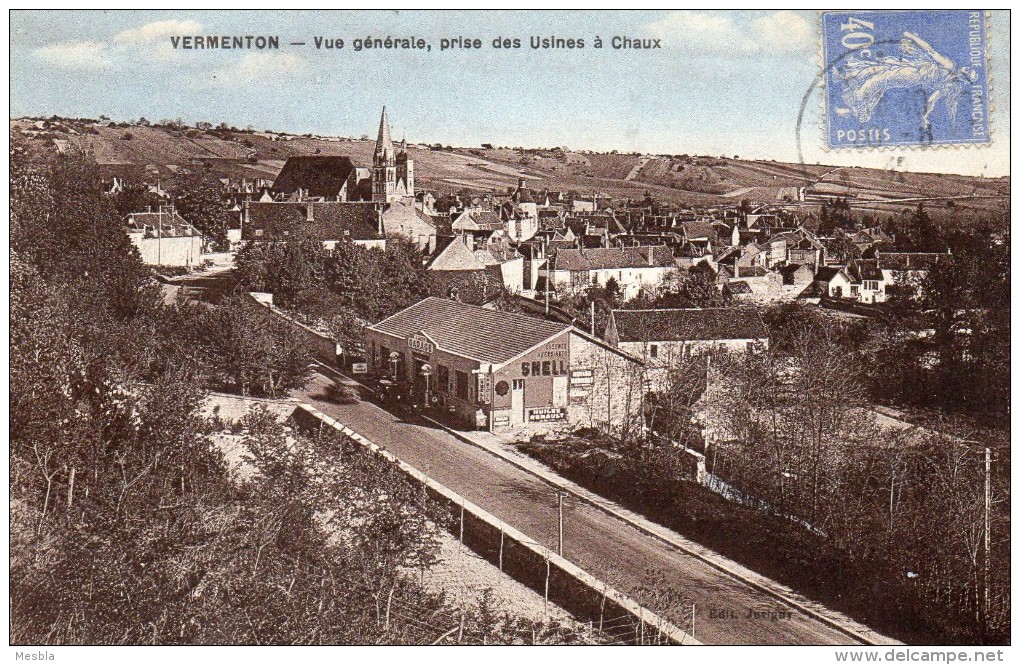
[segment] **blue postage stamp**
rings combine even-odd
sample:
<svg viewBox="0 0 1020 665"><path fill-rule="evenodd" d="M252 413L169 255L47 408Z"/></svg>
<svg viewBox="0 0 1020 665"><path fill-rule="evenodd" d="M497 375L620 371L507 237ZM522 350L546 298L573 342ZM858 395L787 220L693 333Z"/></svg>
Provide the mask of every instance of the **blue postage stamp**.
<svg viewBox="0 0 1020 665"><path fill-rule="evenodd" d="M988 143L990 139L989 114L989 86L985 11L834 11L821 13L824 78L824 121L828 148L869 148L891 146L923 146Z"/></svg>

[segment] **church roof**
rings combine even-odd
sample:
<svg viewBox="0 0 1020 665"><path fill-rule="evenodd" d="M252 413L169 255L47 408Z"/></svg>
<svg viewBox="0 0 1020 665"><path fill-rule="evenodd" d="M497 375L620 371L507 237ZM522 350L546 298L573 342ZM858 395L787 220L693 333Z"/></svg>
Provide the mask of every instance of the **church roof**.
<svg viewBox="0 0 1020 665"><path fill-rule="evenodd" d="M293 194L300 189L307 190L307 197L335 198L356 168L349 157L316 155L290 156L274 182L271 191L275 194Z"/></svg>
<svg viewBox="0 0 1020 665"><path fill-rule="evenodd" d="M391 137L389 123L384 105L382 112L375 150L376 155L391 159L395 157L395 151Z"/></svg>

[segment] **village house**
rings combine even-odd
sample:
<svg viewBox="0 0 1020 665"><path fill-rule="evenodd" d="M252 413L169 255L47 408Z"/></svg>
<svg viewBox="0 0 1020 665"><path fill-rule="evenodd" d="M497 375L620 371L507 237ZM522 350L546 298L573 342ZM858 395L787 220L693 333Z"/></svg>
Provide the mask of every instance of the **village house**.
<svg viewBox="0 0 1020 665"><path fill-rule="evenodd" d="M887 299L886 286L888 285L882 272L878 267L878 259L858 259L850 263L847 267L847 271L860 285L858 296L858 301L867 304L883 303Z"/></svg>
<svg viewBox="0 0 1020 665"><path fill-rule="evenodd" d="M848 299L857 300L860 295L860 282L843 267L835 266L822 266L817 269L814 281L819 296L837 299Z"/></svg>
<svg viewBox="0 0 1020 665"><path fill-rule="evenodd" d="M590 249L559 249L540 272L540 276L544 275L552 290L568 292L593 286L606 286L612 279L617 283L624 299L631 299L643 292L649 292L659 288L668 274L676 269L672 252L666 246L644 247L598 248Z"/></svg>
<svg viewBox="0 0 1020 665"><path fill-rule="evenodd" d="M633 357L567 324L534 318L526 315L493 310L432 296L364 330L371 368L378 375L392 377L408 388L413 400L449 414L469 427L493 431L573 429L579 427L622 428L641 416L643 365Z"/></svg>
<svg viewBox="0 0 1020 665"><path fill-rule="evenodd" d="M504 223L508 237L515 242L525 241L533 237L539 228L539 222L538 205L534 198L525 178L520 177L517 188L511 192L509 198L499 206L498 211L500 218Z"/></svg>
<svg viewBox="0 0 1020 665"><path fill-rule="evenodd" d="M162 206L155 212L148 211L129 214L126 220L126 230L132 243L138 250L142 260L146 265L184 267L196 267L201 263L204 244L204 239L200 232L182 218L171 205Z"/></svg>
<svg viewBox="0 0 1020 665"><path fill-rule="evenodd" d="M791 287L801 291L808 286L814 281L815 277L814 269L812 265L791 263L779 269L784 287Z"/></svg>
<svg viewBox="0 0 1020 665"><path fill-rule="evenodd" d="M886 292L900 288L914 289L914 296L918 298L921 285L931 269L940 261L949 259L952 253L948 251L943 253L925 252L897 252L875 251L876 268L881 272Z"/></svg>
<svg viewBox="0 0 1020 665"><path fill-rule="evenodd" d="M469 208L454 216L451 223L451 228L454 233L462 235L467 238L468 247L472 249L477 241L487 241L493 233L505 231L505 224L495 212L478 208Z"/></svg>
<svg viewBox="0 0 1020 665"><path fill-rule="evenodd" d="M386 204L382 213L383 234L387 237L401 237L408 240L423 253L430 254L435 250L438 231L436 221L416 205L407 200Z"/></svg>
<svg viewBox="0 0 1020 665"><path fill-rule="evenodd" d="M482 304L501 289L514 293L520 293L524 287L524 257L511 247L505 236L498 235L472 250L467 245L463 236L442 239L440 248L428 263L427 268L434 284L442 286L446 295L468 302Z"/></svg>
<svg viewBox="0 0 1020 665"><path fill-rule="evenodd" d="M333 249L338 242L347 241L370 248L385 249L386 239L382 217L384 204L373 202L322 202L306 201L274 203L246 202L242 210L240 226L242 241L288 240L306 234L320 241L325 249Z"/></svg>
<svg viewBox="0 0 1020 665"><path fill-rule="evenodd" d="M611 310L604 338L608 343L645 362L653 391L666 390L669 369L686 358L712 352L744 353L767 349L769 344L768 332L757 311L747 308Z"/></svg>

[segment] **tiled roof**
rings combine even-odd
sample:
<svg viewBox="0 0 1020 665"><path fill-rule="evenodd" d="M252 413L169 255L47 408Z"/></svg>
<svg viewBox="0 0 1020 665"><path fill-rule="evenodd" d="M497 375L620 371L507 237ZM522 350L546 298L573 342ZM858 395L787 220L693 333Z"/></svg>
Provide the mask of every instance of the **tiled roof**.
<svg viewBox="0 0 1020 665"><path fill-rule="evenodd" d="M187 222L175 211L161 213L157 212L143 212L130 214L127 219L127 224L130 229L144 232L146 237L180 237L201 236L200 232Z"/></svg>
<svg viewBox="0 0 1020 665"><path fill-rule="evenodd" d="M830 282L843 269L840 267L822 266L817 269L815 276L816 281Z"/></svg>
<svg viewBox="0 0 1020 665"><path fill-rule="evenodd" d="M336 197L355 168L350 158L337 156L305 155L289 157L273 184L272 190L274 194L291 194L300 189L306 190L309 197Z"/></svg>
<svg viewBox="0 0 1020 665"><path fill-rule="evenodd" d="M569 325L542 320L525 315L498 311L436 297L429 297L368 328L403 338L423 332L443 350L482 362L498 364L508 361L554 336L570 329Z"/></svg>
<svg viewBox="0 0 1020 665"><path fill-rule="evenodd" d="M383 237L379 230L379 216L374 202L335 202L308 204L313 207L313 217L312 226L319 240L330 240L348 237L352 240L369 240Z"/></svg>
<svg viewBox="0 0 1020 665"><path fill-rule="evenodd" d="M453 228L457 229L472 230L483 230L487 231L496 230L500 230L504 228L504 224L496 214L490 211L474 210L468 210L463 213L454 220L453 224Z"/></svg>
<svg viewBox="0 0 1020 665"><path fill-rule="evenodd" d="M716 230L710 221L687 221L680 224L687 239L706 238L711 241L718 241L718 236Z"/></svg>
<svg viewBox="0 0 1020 665"><path fill-rule="evenodd" d="M348 239L353 240L370 240L383 238L379 231L378 213L375 202L262 203L254 202L249 204L247 223L244 224L242 238L247 239L259 238L265 240L283 237L296 232L300 227L321 241ZM308 220L310 206L312 220ZM256 234L256 230L262 230L262 235Z"/></svg>
<svg viewBox="0 0 1020 665"><path fill-rule="evenodd" d="M667 246L650 247L598 248L581 250L575 249L559 249L555 256L555 270L584 271L603 269L615 269L649 267L672 267L674 263L672 253ZM653 255L650 263L649 253Z"/></svg>
<svg viewBox="0 0 1020 665"><path fill-rule="evenodd" d="M781 267L778 271L786 278L792 278L796 272L806 268L809 272L812 268L805 264L798 264L794 263Z"/></svg>
<svg viewBox="0 0 1020 665"><path fill-rule="evenodd" d="M696 341L742 339L764 339L768 337L767 331L757 311L737 308L710 308L700 309L612 310L619 341Z"/></svg>
<svg viewBox="0 0 1020 665"><path fill-rule="evenodd" d="M860 280L882 280L883 276L881 271L878 267L878 261L861 259L854 262L855 271Z"/></svg>
<svg viewBox="0 0 1020 665"><path fill-rule="evenodd" d="M879 270L929 270L940 260L948 258L949 254L945 253L902 253L880 251L876 253Z"/></svg>
<svg viewBox="0 0 1020 665"><path fill-rule="evenodd" d="M440 251L432 259L427 268L432 271L473 271L482 270L486 267L467 246L461 238L457 237L452 240Z"/></svg>

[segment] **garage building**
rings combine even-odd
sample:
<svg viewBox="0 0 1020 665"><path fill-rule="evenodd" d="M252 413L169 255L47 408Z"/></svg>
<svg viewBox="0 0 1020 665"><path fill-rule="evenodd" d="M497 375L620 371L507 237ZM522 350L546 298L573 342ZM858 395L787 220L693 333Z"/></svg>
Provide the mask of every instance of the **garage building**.
<svg viewBox="0 0 1020 665"><path fill-rule="evenodd" d="M391 376L409 388L414 400L448 412L466 426L493 431L572 429L583 425L617 430L634 423L641 411L644 367L639 360L569 325L518 314L492 310L432 296L366 329L365 340L371 366L377 376Z"/></svg>

